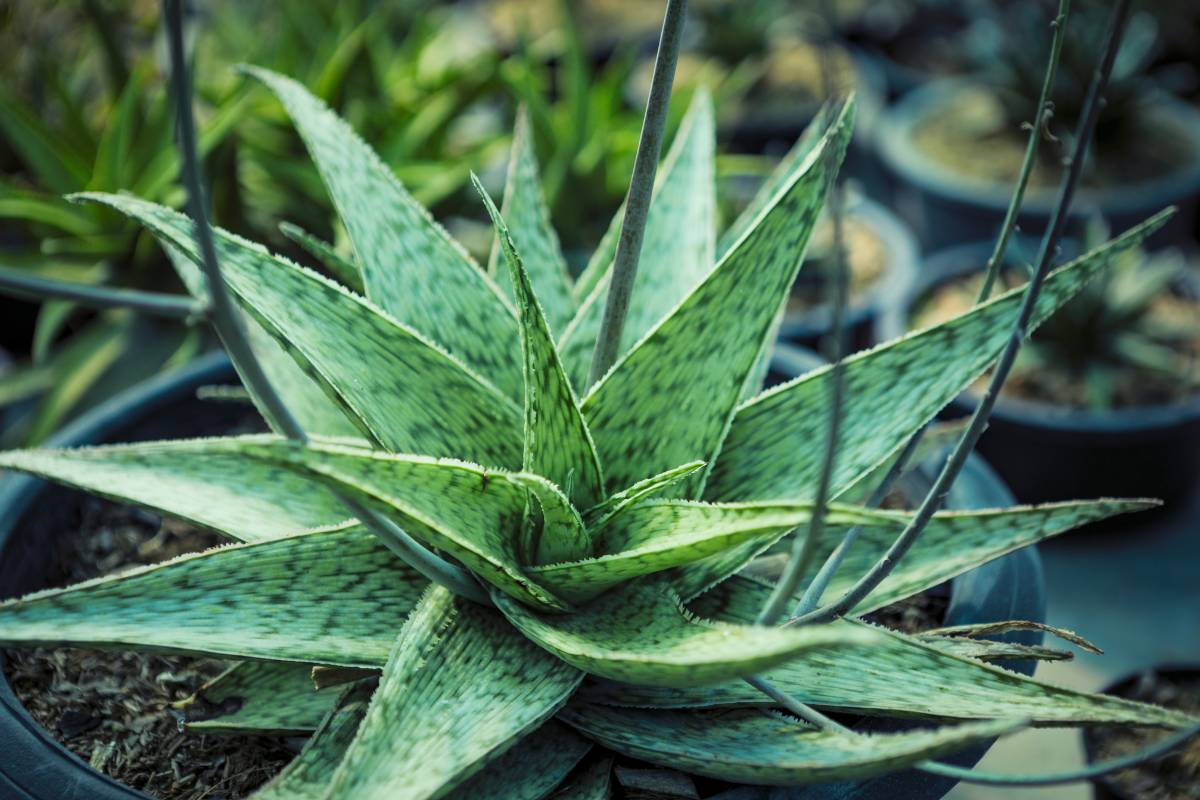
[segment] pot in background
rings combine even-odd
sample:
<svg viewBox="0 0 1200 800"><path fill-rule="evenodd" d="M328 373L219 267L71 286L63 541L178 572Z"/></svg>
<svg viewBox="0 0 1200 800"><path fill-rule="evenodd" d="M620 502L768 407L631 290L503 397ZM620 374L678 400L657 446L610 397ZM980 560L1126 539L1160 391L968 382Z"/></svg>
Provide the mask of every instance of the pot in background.
<svg viewBox="0 0 1200 800"><path fill-rule="evenodd" d="M891 180L898 214L909 222L927 252L960 243L991 238L1000 227L1012 193L1012 185L962 174L920 149L914 142L914 133L925 121L964 101L980 87L966 80L934 80L906 95L882 115L875 140L879 161ZM1164 94L1149 102L1142 114L1154 124L1168 127L1192 152L1189 161L1166 175L1120 186L1080 189L1073 207L1070 232L1077 232L1082 220L1099 212L1117 230L1124 230L1172 204L1179 206L1179 213L1148 241L1152 247L1173 244L1188 239L1195 219L1200 188L1200 111ZM1028 190L1018 222L1021 230L1030 236L1045 231L1057 191L1051 187Z"/></svg>
<svg viewBox="0 0 1200 800"><path fill-rule="evenodd" d="M879 203L864 197L855 197L846 211L844 226L861 225L866 234L877 242L882 252L883 264L880 276L856 297L852 295L845 316L846 345L849 351L864 349L874 344L876 321L898 297L904 297L917 276L919 253L916 239L906 224ZM787 310L778 335L789 343L811 348L817 348L832 326L832 309L827 301L814 308ZM816 287L821 297L828 297L831 288L827 285ZM802 267L797 279L797 286L802 285L808 274Z"/></svg>
<svg viewBox="0 0 1200 800"><path fill-rule="evenodd" d="M977 448L1022 503L1032 503L1117 496L1161 498L1169 502L1181 499L1193 488L1200 469L1200 394L1176 404L1103 410L1080 409L1000 395L996 403L987 428ZM877 337L882 341L907 333L910 314L918 301L939 285L980 269L991 253L991 243L979 242L950 248L927 258L908 294L900 299L878 320ZM974 410L978 397L968 390L951 403L945 416L963 417Z"/></svg>

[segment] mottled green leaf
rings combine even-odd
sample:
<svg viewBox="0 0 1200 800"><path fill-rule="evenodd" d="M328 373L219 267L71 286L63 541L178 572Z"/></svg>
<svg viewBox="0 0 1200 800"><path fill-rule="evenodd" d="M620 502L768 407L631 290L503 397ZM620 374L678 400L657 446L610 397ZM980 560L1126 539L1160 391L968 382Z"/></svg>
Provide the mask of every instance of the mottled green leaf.
<svg viewBox="0 0 1200 800"><path fill-rule="evenodd" d="M790 629L731 625L700 620L687 613L677 597L662 582L642 581L607 593L570 616L542 614L493 592L498 607L526 636L565 661L593 675L650 685L692 686L755 673L785 661L808 649L836 648L851 643L869 643L874 636L871 631L824 626Z"/></svg>
<svg viewBox="0 0 1200 800"><path fill-rule="evenodd" d="M283 103L313 158L353 244L369 298L394 317L438 343L495 384L509 398L520 395L521 368L516 358L518 333L514 313L497 287L461 247L403 187L393 173L350 127L296 81L266 70L252 67L246 71L269 87Z"/></svg>
<svg viewBox="0 0 1200 800"><path fill-rule="evenodd" d="M533 495L542 510L541 540L555 542L541 549L580 556L591 551L580 519L558 488L538 476L527 473L507 473L453 460L384 453L331 442L312 441L307 447L265 437L244 437L224 442L249 458L291 468L326 482L396 520L410 534L427 545L449 553L481 577L511 595L544 608L566 608L563 603L532 580L523 569L523 525L528 496Z"/></svg>
<svg viewBox="0 0 1200 800"><path fill-rule="evenodd" d="M252 349L271 386L285 402L288 408L306 432L332 436L361 436L357 426L326 393L321 384L307 373L275 338L251 315L243 313L241 317ZM182 283L195 298L208 302L207 284L200 267L174 245L164 242L164 249ZM266 405L254 394L252 382L244 381L251 398L268 423L275 427Z"/></svg>
<svg viewBox="0 0 1200 800"><path fill-rule="evenodd" d="M77 448L66 450L43 449L0 452L0 468L22 471L117 501L143 506L212 529L237 541L256 542L345 521L352 516L331 492L315 481L294 472L251 462L231 448L228 440L200 439Z"/></svg>
<svg viewBox="0 0 1200 800"><path fill-rule="evenodd" d="M649 500L620 513L605 529L596 543L604 555L579 561L553 564L532 568L529 573L541 584L568 601L582 603L613 587L637 577L688 564L749 542L769 544L797 526L806 524L811 516L811 506L804 504L707 504L694 501ZM830 514L830 525L846 517L853 525L859 516L836 511Z"/></svg>
<svg viewBox="0 0 1200 800"><path fill-rule="evenodd" d="M1001 662L1026 660L1033 661L1057 661L1070 660L1075 656L1071 651L1036 645L1027 645L1011 642L980 640L958 637L928 637L922 636L920 640L943 652L976 660L992 662Z"/></svg>
<svg viewBox="0 0 1200 800"><path fill-rule="evenodd" d="M523 356L525 425L523 469L543 476L563 488L571 501L579 508L589 508L604 499L602 471L590 433L580 411L577 399L561 363L547 319L505 222L478 180L472 176L496 229L499 248L503 253L518 311ZM537 564L555 560L559 557L552 548L537 552Z"/></svg>
<svg viewBox="0 0 1200 800"><path fill-rule="evenodd" d="M299 226L289 222L280 222L279 229L282 234L300 246L323 265L334 277L356 293L363 293L362 277L357 265L337 252L333 245L320 239Z"/></svg>
<svg viewBox="0 0 1200 800"><path fill-rule="evenodd" d="M568 779L554 796L556 800L608 800L611 795L612 758L606 758L597 760L585 766L575 775Z"/></svg>
<svg viewBox="0 0 1200 800"><path fill-rule="evenodd" d="M857 714L944 719L985 719L1021 716L1043 724L1092 723L1134 723L1179 726L1189 723L1186 714L1106 695L1091 695L1045 684L1028 677L951 653L912 637L849 620L829 626L866 628L886 636L886 640L868 645L809 651L763 675L773 684L805 704ZM731 681L713 687L670 689L598 681L585 687L580 696L592 702L632 706L674 708L733 705L770 706L773 701L743 681ZM691 604L699 613L734 622L753 620L769 595L770 587L736 576Z"/></svg>
<svg viewBox="0 0 1200 800"><path fill-rule="evenodd" d="M336 707L331 707L312 736L299 754L274 778L251 796L255 800L324 800L332 778L355 737L367 710L371 692L369 687L356 686L339 693L341 697L336 697Z"/></svg>
<svg viewBox="0 0 1200 800"><path fill-rule="evenodd" d="M559 715L562 719L605 746L630 757L726 781L782 786L870 776L907 767L926 759L939 757L1013 731L1014 722L1004 720L890 734L867 735L820 730L792 718L760 711L677 711L622 709L573 703Z"/></svg>
<svg viewBox="0 0 1200 800"><path fill-rule="evenodd" d="M237 545L184 556L164 563L0 603L0 643L21 645L114 646L223 656L238 659L259 659L369 667L382 666L397 630L428 583L358 525L340 529L302 534L267 542Z"/></svg>
<svg viewBox="0 0 1200 800"><path fill-rule="evenodd" d="M281 735L306 734L316 729L336 703L344 686L331 687L318 691L314 686L311 664L289 662L254 661L237 664L200 688L198 692L182 706L188 717L187 729L199 733L269 733Z"/></svg>
<svg viewBox="0 0 1200 800"><path fill-rule="evenodd" d="M1102 500L1049 504L982 511L949 511L937 513L895 569L853 610L864 614L918 593L1004 555L1057 534L1100 519L1153 507L1155 501L1133 500ZM909 512L860 510L861 532L828 586L825 596L834 599L842 594L881 557L912 518ZM732 558L724 555L682 568L675 584L684 597L692 597L740 567L733 550ZM823 530L809 570L800 582L805 587L849 528L843 519L832 515Z"/></svg>
<svg viewBox="0 0 1200 800"><path fill-rule="evenodd" d="M539 649L511 628L498 613L453 596L446 589L432 586L401 631L357 737L335 775L328 798L362 800L418 800L441 797L463 783L554 714L578 686L582 673Z"/></svg>
<svg viewBox="0 0 1200 800"><path fill-rule="evenodd" d="M946 457L950 446L957 442L968 422L966 417L957 420L933 423L925 431L908 460L908 466L901 471L901 475L908 474L917 469L936 456ZM849 487L838 494L836 499L842 502L855 504L865 503L881 484L900 454L899 449L890 454L879 464Z"/></svg>
<svg viewBox="0 0 1200 800"><path fill-rule="evenodd" d="M507 221L534 292L540 301L550 331L556 336L561 333L574 314L575 308L569 274L542 192L532 133L526 109L522 106L517 113L502 205L503 218ZM501 243L498 239L491 252L488 271L510 299L515 298L509 269L505 268Z"/></svg>
<svg viewBox="0 0 1200 800"><path fill-rule="evenodd" d="M848 358L845 363L845 397L841 440L832 484L836 494L846 489L887 457L992 363L1008 340L1024 289L1015 289L952 320ZM786 499L798 501L813 498L821 464L820 449L810 444L821 441L827 427L829 366L767 391L738 409L710 476L705 496L709 500ZM1165 221L1166 212L1134 228L1112 242L1076 260L1048 276L1038 301L1034 322L1040 322L1069 299L1117 255L1137 245ZM590 415L587 399L584 406L603 459L607 452L602 426Z"/></svg>
<svg viewBox="0 0 1200 800"><path fill-rule="evenodd" d="M455 796L471 800L541 800L555 790L591 748L591 742L581 737L566 725L550 720L518 743L472 778L455 790Z"/></svg>
<svg viewBox="0 0 1200 800"><path fill-rule="evenodd" d="M583 410L605 467L608 489L618 489L670 467L693 460L710 460L729 427L743 385L768 334L777 309L797 274L803 253L830 181L830 168L836 168L849 136L852 105L847 105L837 125L828 130L822 146L815 151L808 168L779 190L774 203L713 271L591 390L583 401ZM691 478L674 488L682 494L694 494L703 481ZM826 148L835 148L835 158L826 157Z"/></svg>
<svg viewBox="0 0 1200 800"><path fill-rule="evenodd" d="M712 102L707 92L697 91L660 170L647 219L637 273L623 332L621 352L625 352L685 297L713 269L716 225L714 152L715 142ZM603 313L620 225L623 219L623 208L613 219L609 229L576 287L581 306L560 340L560 348L575 386L581 390L585 385Z"/></svg>
<svg viewBox="0 0 1200 800"><path fill-rule="evenodd" d="M704 461L694 461L665 471L638 482L626 489L611 495L607 499L583 512L583 519L590 532L594 535L600 532L618 516L639 502L694 473L705 466Z"/></svg>
<svg viewBox="0 0 1200 800"><path fill-rule="evenodd" d="M219 259L226 282L245 307L349 415L367 435L389 450L476 459L497 466L519 465L520 411L511 400L439 347L329 279L267 252L261 247L219 229L215 231ZM191 221L177 212L127 196L88 194L79 197L105 203L141 221L159 238L177 247L196 262L199 258Z"/></svg>

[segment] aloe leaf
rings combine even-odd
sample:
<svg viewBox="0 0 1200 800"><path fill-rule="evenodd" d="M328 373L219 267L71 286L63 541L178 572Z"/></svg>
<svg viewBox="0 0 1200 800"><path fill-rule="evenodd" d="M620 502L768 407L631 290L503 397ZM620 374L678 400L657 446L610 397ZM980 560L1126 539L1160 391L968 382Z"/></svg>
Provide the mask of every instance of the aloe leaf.
<svg viewBox="0 0 1200 800"><path fill-rule="evenodd" d="M326 481L340 491L352 493L368 505L395 519L407 532L425 544L453 555L480 577L513 596L544 608L565 609L564 603L534 582L522 568L523 521L528 495L534 496L543 511L542 541L554 541L553 552L574 553L576 558L591 551L581 520L558 489L537 475L496 471L464 462L418 456L388 454L330 442L312 441L306 448L275 439L243 437L239 440L226 440L228 446L253 459Z"/></svg>
<svg viewBox="0 0 1200 800"><path fill-rule="evenodd" d="M805 524L811 517L811 506L804 504L708 504L692 501L650 500L633 507L614 518L596 541L603 555L590 559L535 567L529 570L537 582L568 601L582 603L613 587L637 577L684 565L750 542L770 544L795 527ZM836 513L828 524L836 524Z"/></svg>
<svg viewBox="0 0 1200 800"><path fill-rule="evenodd" d="M224 277L241 304L372 439L391 451L471 458L501 467L519 464L520 413L515 404L445 351L329 279L271 254L261 247L219 229L213 232ZM126 196L88 194L77 197L104 203L141 221L160 239L174 246L198 264L200 256L189 219L169 209Z"/></svg>
<svg viewBox="0 0 1200 800"><path fill-rule="evenodd" d="M569 275L556 233L551 224L549 210L543 197L531 127L526 109L522 106L517 112L502 206L502 212L524 263L533 292L539 298L549 330L555 335L560 334L574 314L575 308ZM488 269L493 278L510 299L515 299L510 271L503 266L504 259L502 243L498 239L491 252Z"/></svg>
<svg viewBox="0 0 1200 800"><path fill-rule="evenodd" d="M640 501L649 497L704 467L705 461L693 461L665 471L638 482L626 489L611 495L607 499L583 512L584 523L593 534L600 532L622 513L633 507Z"/></svg>
<svg viewBox="0 0 1200 800"><path fill-rule="evenodd" d="M592 748L591 742L577 734L573 729L551 719L455 790L456 796L473 800L540 800L553 792Z"/></svg>
<svg viewBox="0 0 1200 800"><path fill-rule="evenodd" d="M939 512L893 571L853 611L858 614L868 613L932 587L1011 552L1088 523L1121 514L1154 507L1158 502L1142 500L1104 500L1055 503L998 510ZM884 554L911 518L911 513L858 509L859 523L832 515L815 549L815 558L801 585L810 580L850 526L861 526L859 538L828 585L827 595L834 598L844 592ZM675 585L683 596L689 599L743 566L746 547L682 568ZM840 507L848 513L854 507Z"/></svg>
<svg viewBox="0 0 1200 800"><path fill-rule="evenodd" d="M278 227L283 235L297 244L317 260L338 280L355 293L363 294L362 277L357 265L337 252L332 244L326 242L295 224L288 222L281 222Z"/></svg>
<svg viewBox="0 0 1200 800"><path fill-rule="evenodd" d="M1073 659L1074 655L1071 651L1036 645L1026 645L1017 643L970 639L959 637L937 637L919 636L921 640L941 651L966 658L989 662L1004 661L1063 661Z"/></svg>
<svg viewBox="0 0 1200 800"><path fill-rule="evenodd" d="M230 442L273 440L269 437L241 437L223 441L215 439L183 440L64 449L41 449L0 451L0 468L24 472L117 501L146 507L216 531L236 541L257 542L346 521L350 516L340 501L318 482L292 472L269 469L238 454Z"/></svg>
<svg viewBox="0 0 1200 800"><path fill-rule="evenodd" d="M622 337L621 353L626 351L683 299L713 269L716 221L714 151L715 137L711 96L704 90L697 92L661 167L649 210L639 264ZM560 338L560 348L575 386L583 390L603 313L619 229L623 218L623 208L615 218L575 289L581 306Z"/></svg>
<svg viewBox="0 0 1200 800"><path fill-rule="evenodd" d="M0 603L0 641L6 644L136 648L229 657L368 667L382 667L398 627L417 602L428 582L394 556L375 536L356 525L333 530L306 533L262 543L235 545L188 555L162 563Z"/></svg>
<svg viewBox="0 0 1200 800"><path fill-rule="evenodd" d="M555 800L609 800L611 794L612 762L611 758L605 758L586 765L579 773L568 780L555 794Z"/></svg>
<svg viewBox="0 0 1200 800"><path fill-rule="evenodd" d="M1132 723L1181 727L1189 722L1187 714L1106 695L1095 695L1060 688L961 656L915 638L847 619L830 626L868 629L887 637L870 645L804 652L784 665L765 672L763 677L801 702L828 709L858 714L939 719L987 719L1020 716L1041 724ZM591 702L642 707L682 708L716 706L767 706L773 701L741 680L708 687L671 689L601 681L584 687L580 696ZM699 613L734 622L753 620L769 595L770 587L736 576L721 584L722 593L710 592L690 604Z"/></svg>
<svg viewBox="0 0 1200 800"><path fill-rule="evenodd" d="M368 297L394 317L438 343L495 384L508 397L518 397L521 387L520 364L515 360L518 331L514 314L499 289L419 203L411 196L387 166L352 129L296 81L265 69L249 67L246 72L266 85L278 97L293 120L326 185L355 250Z"/></svg>
<svg viewBox="0 0 1200 800"><path fill-rule="evenodd" d="M967 418L957 420L931 423L921 436L914 450L908 460L908 466L902 470L901 475L907 474L938 455L946 456L949 447L955 443L966 428ZM838 495L836 499L845 503L865 503L881 484L901 452L895 450L879 464Z"/></svg>
<svg viewBox="0 0 1200 800"><path fill-rule="evenodd" d="M604 499L602 472L591 435L580 411L577 399L559 357L547 319L505 222L477 178L475 183L496 229L499 248L503 253L518 311L524 367L524 470L543 476L564 489L576 507L589 508ZM536 556L537 564L558 558L556 548L544 541Z"/></svg>
<svg viewBox="0 0 1200 800"><path fill-rule="evenodd" d="M994 739L1019 727L1021 722L1004 720L868 736L818 729L783 715L752 711L687 712L623 709L572 703L559 717L611 750L656 764L730 782L786 786L795 784L864 777L893 771Z"/></svg>
<svg viewBox="0 0 1200 800"><path fill-rule="evenodd" d="M619 488L688 460L710 460L727 431L745 380L753 367L778 308L797 274L803 253L830 181L829 165L839 163L849 136L853 105L848 103L809 165L776 195L775 203L760 216L757 223L699 285L592 389L583 401L583 410L597 446L610 489ZM703 481L693 478L676 488L693 495ZM824 157L826 147L836 148L837 159Z"/></svg>
<svg viewBox="0 0 1200 800"><path fill-rule="evenodd" d="M808 649L836 648L851 643L868 643L874 638L871 631L820 626L792 629L732 625L703 621L686 612L678 598L662 582L642 581L607 593L572 615L542 614L494 592L495 604L524 635L565 661L590 674L615 680L658 686L694 686L758 672L785 661Z"/></svg>
<svg viewBox="0 0 1200 800"><path fill-rule="evenodd" d="M314 685L311 664L287 662L254 661L237 664L200 688L195 695L180 706L189 716L187 729L197 733L254 733L282 735L306 734L316 729L335 706L344 686L331 687L318 691Z"/></svg>
<svg viewBox="0 0 1200 800"><path fill-rule="evenodd" d="M453 596L442 587L432 586L401 630L359 733L333 779L328 799L391 800L399 795L411 800L441 797L485 767L553 715L577 688L582 673L544 652L513 630L498 613Z"/></svg>
<svg viewBox="0 0 1200 800"><path fill-rule="evenodd" d="M359 429L334 401L328 396L320 384L304 370L280 343L252 316L242 313L242 321L252 348L259 363L273 388L285 401L289 410L305 430L313 433L334 436L359 436ZM208 295L206 280L199 266L175 246L164 243L164 250L181 281L193 297L207 302ZM263 402L254 394L252 382L245 382L251 399L269 424L273 422Z"/></svg>
<svg viewBox="0 0 1200 800"><path fill-rule="evenodd" d="M1011 320L1016 316L1024 289L1015 289L952 320L845 359L845 395L843 430L832 484L835 494L846 490L899 447L994 361L1010 336ZM710 500L781 499L810 500L820 471L820 450L805 444L821 440L827 427L828 366L768 391L738 409L709 477L705 497ZM1134 247L1163 223L1168 213L1162 213L1049 275L1039 298L1033 323L1040 323L1074 295L1118 255ZM588 415L603 458L607 451L601 425Z"/></svg>
<svg viewBox="0 0 1200 800"><path fill-rule="evenodd" d="M333 776L355 738L367 710L371 692L368 687L354 686L340 693L301 752L274 778L251 796L255 800L324 800Z"/></svg>

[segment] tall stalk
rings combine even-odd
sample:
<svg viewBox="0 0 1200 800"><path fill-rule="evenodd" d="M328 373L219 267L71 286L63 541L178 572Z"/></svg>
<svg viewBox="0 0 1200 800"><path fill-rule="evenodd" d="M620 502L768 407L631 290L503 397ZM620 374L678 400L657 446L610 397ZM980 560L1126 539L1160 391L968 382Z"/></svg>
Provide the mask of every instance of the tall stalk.
<svg viewBox="0 0 1200 800"><path fill-rule="evenodd" d="M636 276L666 122L668 109L688 0L668 0L655 61L655 66L616 250L604 312L592 359L588 384L593 385L609 371L620 353L620 345Z"/></svg>
<svg viewBox="0 0 1200 800"><path fill-rule="evenodd" d="M836 460L844 411L844 373L843 352L845 345L844 317L848 300L849 278L844 249L843 219L844 205L842 187L837 175L836 148L828 147L826 153L831 215L834 282L831 329L824 339L827 355L832 364L829 389L829 416L820 474L809 525L803 536L795 534L787 565L755 621L759 624L772 625L783 616L814 556L816 543L822 535ZM823 7L826 39L821 48L820 70L825 102L833 102L836 91L831 54L835 39L834 11L830 0L824 0Z"/></svg>
<svg viewBox="0 0 1200 800"><path fill-rule="evenodd" d="M1009 242L1014 231L1039 145L1051 112L1050 95L1053 89L1066 29L1070 0L1060 0L1057 14L1051 25L1054 32L1035 118L1030 128L1024 161L992 252L987 263L987 273L975 303L979 304L989 297L999 271L1004 262ZM799 618L812 611L819 605L827 587L862 530L856 525L846 533L840 543L830 554L802 596L793 615ZM923 426L911 436L886 474L866 503L866 507L877 507L882 503L914 454L927 426Z"/></svg>

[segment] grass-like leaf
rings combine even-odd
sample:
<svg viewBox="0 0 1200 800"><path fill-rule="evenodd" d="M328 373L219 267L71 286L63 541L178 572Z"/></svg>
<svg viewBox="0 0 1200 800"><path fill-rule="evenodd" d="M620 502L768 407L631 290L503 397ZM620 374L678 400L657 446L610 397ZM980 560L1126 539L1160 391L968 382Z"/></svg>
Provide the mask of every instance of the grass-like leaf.
<svg viewBox="0 0 1200 800"><path fill-rule="evenodd" d="M505 188L501 208L526 269L534 292L540 301L549 329L556 336L561 333L575 312L571 281L556 233L550 223L550 213L542 193L532 133L527 111L523 106L517 113ZM515 298L509 269L505 267L501 243L497 241L491 253L488 269L494 280L510 298Z"/></svg>
<svg viewBox="0 0 1200 800"><path fill-rule="evenodd" d="M391 800L400 795L410 800L439 797L473 776L553 715L577 688L581 673L532 644L511 628L498 613L453 596L442 587L431 587L400 633L360 730L332 781L328 799Z"/></svg>
<svg viewBox="0 0 1200 800"><path fill-rule="evenodd" d="M529 638L567 662L593 675L647 685L692 686L710 683L741 675L753 674L783 662L808 649L835 648L852 643L867 644L874 638L872 631L816 626L790 630L705 622L687 613L678 599L663 583L642 581L610 592L571 615L542 614L494 592L497 605L509 620Z"/></svg>
<svg viewBox="0 0 1200 800"><path fill-rule="evenodd" d="M318 691L314 686L311 664L302 663L261 661L237 664L200 688L196 695L182 706L190 715L200 717L187 723L188 730L198 733L255 733L285 735L306 734L316 729L336 703L344 687L329 687Z"/></svg>
<svg viewBox="0 0 1200 800"><path fill-rule="evenodd" d="M1020 305L1023 289L1015 289L952 320L848 358L845 363L845 394L843 431L832 485L836 493L843 491L885 459L995 360L1010 335L1011 323ZM810 500L820 469L820 450L810 446L827 428L828 366L768 391L738 409L708 481L705 497L712 500L755 499ZM1164 212L1049 275L1039 298L1034 323L1039 323L1074 295L1118 255L1134 247L1161 225L1168 214ZM589 415L603 458L606 448L602 426Z"/></svg>
<svg viewBox="0 0 1200 800"><path fill-rule="evenodd" d="M715 133L711 96L700 90L694 98L658 173L655 190L648 213L637 273L622 337L621 353L626 351L673 308L713 268L716 221L715 182ZM624 208L611 221L610 227L576 285L576 296L581 304L559 343L574 384L580 391L584 390L604 308Z"/></svg>
<svg viewBox="0 0 1200 800"><path fill-rule="evenodd" d="M829 168L836 168L849 136L854 107L848 103L813 155L808 168L779 190L775 201L718 266L656 327L615 365L583 400L583 410L598 448L610 489L618 489L686 461L711 459L724 437L743 386L769 333L777 310L797 274L803 253L830 181ZM694 494L703 481L692 478L673 488ZM837 158L825 158L826 148L835 148Z"/></svg>
<svg viewBox="0 0 1200 800"><path fill-rule="evenodd" d="M590 508L604 498L602 472L593 441L556 348L549 324L505 221L478 180L474 179L475 185L482 198L496 229L497 238L518 310L524 366L524 469L547 478L563 488L570 499L578 508ZM555 560L556 553L549 551L536 553L538 564Z"/></svg>
<svg viewBox="0 0 1200 800"><path fill-rule="evenodd" d="M442 345L501 389L510 399L519 396L521 385L520 365L516 359L517 329L514 314L497 287L461 247L402 186L393 173L352 129L296 81L261 68L250 67L245 70L272 90L287 109L319 170L355 250L368 297L399 320Z"/></svg>
<svg viewBox="0 0 1200 800"><path fill-rule="evenodd" d="M254 544L237 545L184 556L164 563L0 603L0 641L6 644L102 647L117 646L222 656L237 659L259 659L367 667L382 667L399 626L421 596L427 582L359 525L336 530L310 533Z"/></svg>
<svg viewBox="0 0 1200 800"><path fill-rule="evenodd" d="M432 342L329 279L267 252L260 246L218 229L214 233L223 276L240 302L371 438L388 450L477 459L484 463L516 467L520 462L520 413L514 402ZM191 220L169 209L126 196L91 194L79 197L104 203L139 220L159 238L199 262Z"/></svg>
<svg viewBox="0 0 1200 800"><path fill-rule="evenodd" d="M1005 720L866 737L850 733L819 730L797 720L759 711L690 712L622 709L574 703L562 712L561 718L604 745L623 754L663 766L728 781L781 786L864 777L899 769L990 740L1015 729L1014 722Z"/></svg>

